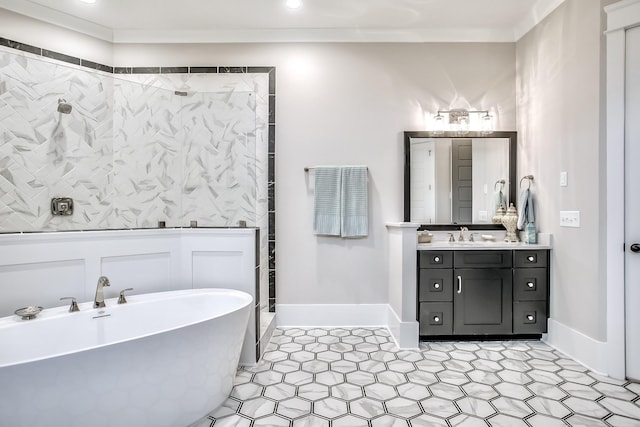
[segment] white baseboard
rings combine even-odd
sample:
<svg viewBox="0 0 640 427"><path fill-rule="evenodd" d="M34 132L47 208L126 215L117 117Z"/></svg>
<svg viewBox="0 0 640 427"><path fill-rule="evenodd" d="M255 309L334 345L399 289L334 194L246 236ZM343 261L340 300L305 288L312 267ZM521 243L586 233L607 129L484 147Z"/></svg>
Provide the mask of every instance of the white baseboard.
<svg viewBox="0 0 640 427"><path fill-rule="evenodd" d="M419 324L417 321L409 322L402 322L390 305L388 307L388 328L397 345L401 349L419 349Z"/></svg>
<svg viewBox="0 0 640 427"><path fill-rule="evenodd" d="M570 357L596 373L604 375L609 375L609 368L607 364L607 343L595 340L580 332L552 319L548 319L548 333L543 340L549 345Z"/></svg>
<svg viewBox="0 0 640 427"><path fill-rule="evenodd" d="M347 327L351 326L384 327L388 328L398 347L404 349L418 349L418 322L401 322L397 315L388 304L276 304L276 321L278 327Z"/></svg>

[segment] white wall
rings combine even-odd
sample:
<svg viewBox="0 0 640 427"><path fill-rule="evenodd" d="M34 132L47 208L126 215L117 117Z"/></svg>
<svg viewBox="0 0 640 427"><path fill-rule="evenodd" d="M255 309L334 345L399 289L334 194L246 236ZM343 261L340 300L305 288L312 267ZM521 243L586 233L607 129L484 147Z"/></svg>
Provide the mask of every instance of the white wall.
<svg viewBox="0 0 640 427"><path fill-rule="evenodd" d="M600 87L601 76L601 5L599 1L568 0L516 43L517 75L517 95L519 148L518 153L519 177L530 174L535 176L534 187L536 194L536 224L540 231L553 234L551 304L551 316L554 321L585 335L589 339L601 341L606 339L606 283L603 279L602 257L604 217L601 206L606 197L601 188L604 177L604 156L600 155L604 142L601 137L600 106L603 100ZM560 228L559 223L560 210L576 210L581 212L581 228ZM568 172L568 187L559 187L560 171Z"/></svg>

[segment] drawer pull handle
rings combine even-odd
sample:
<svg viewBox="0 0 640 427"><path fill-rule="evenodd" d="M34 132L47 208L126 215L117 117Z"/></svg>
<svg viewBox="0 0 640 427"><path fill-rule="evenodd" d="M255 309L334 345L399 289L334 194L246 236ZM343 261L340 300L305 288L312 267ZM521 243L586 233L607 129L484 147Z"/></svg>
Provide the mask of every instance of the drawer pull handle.
<svg viewBox="0 0 640 427"><path fill-rule="evenodd" d="M458 286L457 293L460 294L462 293L462 280L461 276L457 276L458 282Z"/></svg>
<svg viewBox="0 0 640 427"><path fill-rule="evenodd" d="M529 262L533 262L535 261L535 257L533 256L528 256L527 259Z"/></svg>
<svg viewBox="0 0 640 427"><path fill-rule="evenodd" d="M439 263L440 261L440 257L436 256L434 258L434 262Z"/></svg>
<svg viewBox="0 0 640 427"><path fill-rule="evenodd" d="M527 319L528 321L532 321L534 320L534 316L532 315L527 315Z"/></svg>
<svg viewBox="0 0 640 427"><path fill-rule="evenodd" d="M440 288L440 284L439 283L435 283L434 286L435 289L439 289Z"/></svg>
<svg viewBox="0 0 640 427"><path fill-rule="evenodd" d="M533 284L535 283L529 282L527 284L528 288L534 288L535 285Z"/></svg>
<svg viewBox="0 0 640 427"><path fill-rule="evenodd" d="M433 320L438 323L440 322L440 318L438 316L434 316Z"/></svg>

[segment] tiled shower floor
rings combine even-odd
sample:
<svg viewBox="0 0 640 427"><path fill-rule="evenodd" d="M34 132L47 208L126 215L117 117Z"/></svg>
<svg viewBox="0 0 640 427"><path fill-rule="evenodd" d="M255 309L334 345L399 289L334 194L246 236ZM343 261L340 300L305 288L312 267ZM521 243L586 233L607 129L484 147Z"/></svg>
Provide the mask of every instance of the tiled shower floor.
<svg viewBox="0 0 640 427"><path fill-rule="evenodd" d="M257 366L239 369L230 398L218 409L191 427L226 426L358 427L435 426L640 426L640 385L597 375L543 343L532 341L423 343L420 351L401 351L396 348L387 330L383 328L358 328L308 329L277 329Z"/></svg>

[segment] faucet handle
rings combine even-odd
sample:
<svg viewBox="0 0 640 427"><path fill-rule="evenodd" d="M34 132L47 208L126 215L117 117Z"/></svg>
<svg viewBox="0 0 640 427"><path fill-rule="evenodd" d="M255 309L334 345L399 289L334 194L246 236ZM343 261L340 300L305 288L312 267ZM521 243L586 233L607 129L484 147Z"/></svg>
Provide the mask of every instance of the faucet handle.
<svg viewBox="0 0 640 427"><path fill-rule="evenodd" d="M76 312L80 311L77 303L77 299L74 297L63 297L59 299L62 300L71 300L71 304L69 308L69 312Z"/></svg>
<svg viewBox="0 0 640 427"><path fill-rule="evenodd" d="M478 233L471 233L470 235L469 242L473 242L475 241L474 239L474 235Z"/></svg>
<svg viewBox="0 0 640 427"><path fill-rule="evenodd" d="M449 240L447 241L451 242L455 242L455 237L454 239L453 233L448 233L449 235Z"/></svg>
<svg viewBox="0 0 640 427"><path fill-rule="evenodd" d="M134 290L134 288L127 288L121 291L120 290L119 298L117 303L119 304L123 304L128 302L127 301L124 294L125 294L125 292Z"/></svg>

